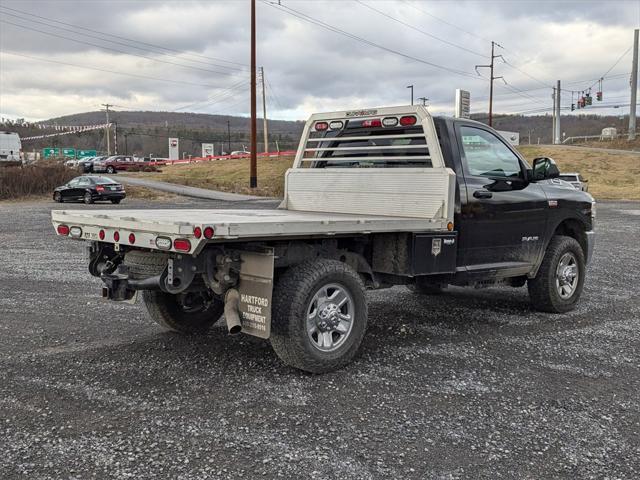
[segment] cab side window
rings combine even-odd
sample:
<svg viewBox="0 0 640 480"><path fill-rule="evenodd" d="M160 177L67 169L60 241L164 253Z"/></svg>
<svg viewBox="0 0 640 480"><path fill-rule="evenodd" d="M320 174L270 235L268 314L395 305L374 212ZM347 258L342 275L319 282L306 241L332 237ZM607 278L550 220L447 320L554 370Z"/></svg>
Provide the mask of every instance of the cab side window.
<svg viewBox="0 0 640 480"><path fill-rule="evenodd" d="M479 128L465 126L460 127L463 148L468 171L471 175L480 176L513 178L522 177L522 171L519 159L499 138L490 132Z"/></svg>

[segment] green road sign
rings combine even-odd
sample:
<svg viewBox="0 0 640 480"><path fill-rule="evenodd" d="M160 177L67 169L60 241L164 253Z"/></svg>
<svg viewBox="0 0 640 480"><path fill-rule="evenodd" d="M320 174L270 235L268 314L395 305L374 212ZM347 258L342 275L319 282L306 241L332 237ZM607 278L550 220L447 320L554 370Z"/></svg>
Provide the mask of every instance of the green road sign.
<svg viewBox="0 0 640 480"><path fill-rule="evenodd" d="M60 149L58 148L43 148L42 154L43 153L43 158L55 158L59 157L60 153Z"/></svg>
<svg viewBox="0 0 640 480"><path fill-rule="evenodd" d="M97 151L95 150L77 150L76 153L76 158L80 159L81 158L89 157L93 157L97 156Z"/></svg>
<svg viewBox="0 0 640 480"><path fill-rule="evenodd" d="M62 151L62 155L66 158L70 158L75 159L76 157L76 150L73 148L63 148Z"/></svg>

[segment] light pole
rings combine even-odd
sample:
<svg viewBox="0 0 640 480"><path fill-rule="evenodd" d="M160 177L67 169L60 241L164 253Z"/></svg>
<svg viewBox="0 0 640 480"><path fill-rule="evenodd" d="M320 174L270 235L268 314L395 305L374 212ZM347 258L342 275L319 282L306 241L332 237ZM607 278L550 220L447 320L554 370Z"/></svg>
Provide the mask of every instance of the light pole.
<svg viewBox="0 0 640 480"><path fill-rule="evenodd" d="M410 86L405 87L411 90L411 105L415 104L414 103L414 86L412 85L408 85Z"/></svg>

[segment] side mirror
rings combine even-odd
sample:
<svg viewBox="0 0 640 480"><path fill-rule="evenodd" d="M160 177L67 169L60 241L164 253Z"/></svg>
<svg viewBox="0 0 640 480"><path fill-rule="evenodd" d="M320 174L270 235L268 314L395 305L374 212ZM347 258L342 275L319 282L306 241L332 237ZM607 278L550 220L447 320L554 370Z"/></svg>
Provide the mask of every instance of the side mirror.
<svg viewBox="0 0 640 480"><path fill-rule="evenodd" d="M539 157L534 159L532 171L533 181L537 181L541 180L557 178L560 176L560 172L555 162L552 158L548 157Z"/></svg>

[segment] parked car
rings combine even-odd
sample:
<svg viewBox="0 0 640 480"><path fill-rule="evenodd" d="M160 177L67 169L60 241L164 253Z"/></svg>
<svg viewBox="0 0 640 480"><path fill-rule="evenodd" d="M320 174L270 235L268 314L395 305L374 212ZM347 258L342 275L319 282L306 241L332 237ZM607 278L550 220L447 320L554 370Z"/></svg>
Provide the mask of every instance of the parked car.
<svg viewBox="0 0 640 480"><path fill-rule="evenodd" d="M115 173L118 171L124 171L128 170L132 167L136 167L144 164L144 162L131 155L114 155L98 161L94 161L93 166L93 171L98 173L105 172L111 174Z"/></svg>
<svg viewBox="0 0 640 480"><path fill-rule="evenodd" d="M78 160L78 162L77 167L84 173L91 173L93 170L93 162L98 159L102 158L104 157L85 157L83 158Z"/></svg>
<svg viewBox="0 0 640 480"><path fill-rule="evenodd" d="M570 183L575 189L586 192L588 191L588 186L587 181L583 176L578 173L561 173L559 178L564 181Z"/></svg>
<svg viewBox="0 0 640 480"><path fill-rule="evenodd" d="M80 176L73 179L66 184L58 187L54 190L53 197L54 201L61 203L67 201L84 201L84 203L89 204L99 201L110 201L114 204L118 204L127 196L124 187L110 178L101 176Z"/></svg>
<svg viewBox="0 0 640 480"><path fill-rule="evenodd" d="M233 156L241 156L239 157L249 156L250 154L250 152L246 151L232 151L230 155Z"/></svg>

